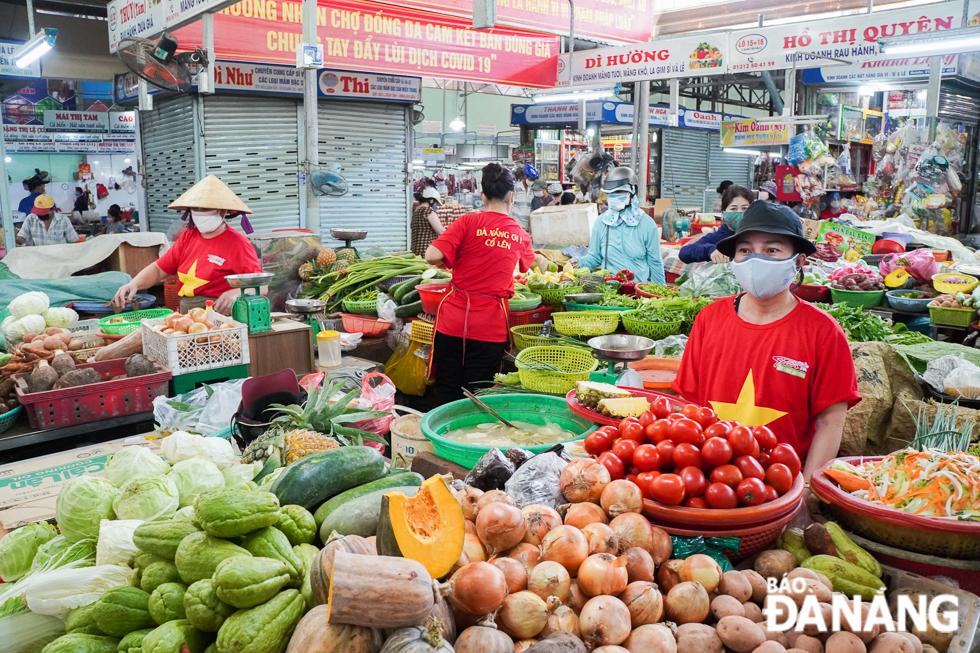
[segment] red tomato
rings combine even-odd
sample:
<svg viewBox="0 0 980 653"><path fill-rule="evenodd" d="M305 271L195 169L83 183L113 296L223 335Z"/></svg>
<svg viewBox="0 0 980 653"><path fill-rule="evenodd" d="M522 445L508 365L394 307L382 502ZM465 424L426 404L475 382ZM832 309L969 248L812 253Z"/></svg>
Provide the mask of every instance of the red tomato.
<svg viewBox="0 0 980 653"><path fill-rule="evenodd" d="M684 442L676 445L673 452L673 462L676 469L679 469L690 466L702 468L702 456L700 451L697 446Z"/></svg>
<svg viewBox="0 0 980 653"><path fill-rule="evenodd" d="M765 470L765 480L767 484L773 488L778 495L782 495L789 491L793 484L794 477L790 468L786 465L782 463L773 463Z"/></svg>
<svg viewBox="0 0 980 653"><path fill-rule="evenodd" d="M704 429L705 438L718 437L726 438L731 430L731 426L726 422L722 421L718 421L711 424Z"/></svg>
<svg viewBox="0 0 980 653"><path fill-rule="evenodd" d="M736 426L730 432L727 438L735 456L752 455L754 450L758 445L750 429L743 426Z"/></svg>
<svg viewBox="0 0 980 653"><path fill-rule="evenodd" d="M772 430L765 426L752 428L753 437L754 436L762 449L765 450L771 449L778 444L778 440Z"/></svg>
<svg viewBox="0 0 980 653"><path fill-rule="evenodd" d="M703 438L702 427L695 421L688 418L681 418L670 424L669 434L671 439L676 443L687 443L696 444Z"/></svg>
<svg viewBox="0 0 980 653"><path fill-rule="evenodd" d="M673 453L675 446L673 440L667 439L656 444L660 457L660 466L661 470L670 470L673 466Z"/></svg>
<svg viewBox="0 0 980 653"><path fill-rule="evenodd" d="M732 457L732 449L727 440L721 437L711 437L706 440L701 449L701 453L704 463L709 466L715 467L729 463Z"/></svg>
<svg viewBox="0 0 980 653"><path fill-rule="evenodd" d="M645 429L645 433L647 440L654 443L658 443L668 438L669 434L670 422L666 419L659 419Z"/></svg>
<svg viewBox="0 0 980 653"><path fill-rule="evenodd" d="M636 441L624 438L621 438L614 443L612 447L612 452L621 459L625 466L632 466L634 453L639 445Z"/></svg>
<svg viewBox="0 0 980 653"><path fill-rule="evenodd" d="M672 405L670 400L665 397L657 397L652 404L652 410L655 416L659 419L666 418L672 411Z"/></svg>
<svg viewBox="0 0 980 653"><path fill-rule="evenodd" d="M674 421L678 419L684 418L686 416L681 412L672 412L666 417L672 421Z"/></svg>
<svg viewBox="0 0 980 653"><path fill-rule="evenodd" d="M650 444L643 444L636 447L633 453L632 462L635 469L640 472L651 472L659 470L661 459L660 453L656 445Z"/></svg>
<svg viewBox="0 0 980 653"><path fill-rule="evenodd" d="M709 508L718 509L729 509L737 507L737 497L734 490L726 484L718 482L714 482L709 484L705 492L705 500Z"/></svg>
<svg viewBox="0 0 980 653"><path fill-rule="evenodd" d="M651 412L653 411L648 410L642 414L639 418L640 424L645 428L651 424L656 420L656 416Z"/></svg>
<svg viewBox="0 0 980 653"><path fill-rule="evenodd" d="M633 420L628 422L624 421L620 426L620 430L621 438L623 438L636 441L637 443L641 443L645 441L644 429L638 420L631 418L626 418Z"/></svg>
<svg viewBox="0 0 980 653"><path fill-rule="evenodd" d="M635 482L640 489L644 498L651 499L653 498L652 489L652 483L661 473L657 471L639 473Z"/></svg>
<svg viewBox="0 0 980 653"><path fill-rule="evenodd" d="M707 480L703 472L699 467L691 466L687 466L679 470L679 474L684 482L685 490L685 495L689 497L702 497L707 487Z"/></svg>
<svg viewBox="0 0 980 653"><path fill-rule="evenodd" d="M771 464L771 457L769 452L764 451L759 454L758 459L763 468L767 469Z"/></svg>
<svg viewBox="0 0 980 653"><path fill-rule="evenodd" d="M693 420L696 420L700 406L693 404L686 404L681 408L681 413L686 417Z"/></svg>
<svg viewBox="0 0 980 653"><path fill-rule="evenodd" d="M800 473L802 468L800 459L795 450L789 444L779 444L771 450L770 456L772 463L781 463L787 466L790 470L794 478Z"/></svg>
<svg viewBox="0 0 980 653"><path fill-rule="evenodd" d="M597 430L589 434L584 441L584 447L587 453L591 455L596 456L610 449L612 440L607 432Z"/></svg>
<svg viewBox="0 0 980 653"><path fill-rule="evenodd" d="M762 504L766 499L766 492L765 485L759 478L746 478L739 483L736 489L736 495L740 504L747 506L754 506Z"/></svg>
<svg viewBox="0 0 980 653"><path fill-rule="evenodd" d="M636 474L634 473L629 473L625 478L625 480L627 480L637 485L638 485L638 478Z"/></svg>
<svg viewBox="0 0 980 653"><path fill-rule="evenodd" d="M742 474L743 478L750 478L765 479L765 470L756 458L746 455L736 457L734 463ZM614 449L615 452L615 444Z"/></svg>
<svg viewBox="0 0 980 653"><path fill-rule="evenodd" d="M705 428L717 422L718 419L715 413L711 408L705 407L700 407L694 419Z"/></svg>
<svg viewBox="0 0 980 653"><path fill-rule="evenodd" d="M736 487L744 478L739 468L734 465L726 464L715 468L711 473L710 480L714 483L722 483L731 487Z"/></svg>
<svg viewBox="0 0 980 653"><path fill-rule="evenodd" d="M775 500L779 497L778 493L772 486L767 484L765 487L765 499L764 504Z"/></svg>
<svg viewBox="0 0 980 653"><path fill-rule="evenodd" d="M685 499L685 486L683 481L679 475L675 474L661 474L651 482L651 491L655 500L666 505L678 505Z"/></svg>
<svg viewBox="0 0 980 653"><path fill-rule="evenodd" d="M620 437L619 431L618 427L607 425L599 428L596 432L602 432L608 434L611 442Z"/></svg>
<svg viewBox="0 0 980 653"><path fill-rule="evenodd" d="M685 500L682 505L691 508L706 509L709 507L707 503L704 498L699 496L697 497L690 497Z"/></svg>
<svg viewBox="0 0 980 653"><path fill-rule="evenodd" d="M615 480L624 478L626 474L626 470L625 465L621 459L615 454L610 451L606 451L598 456L598 461L606 467L609 472L612 479Z"/></svg>

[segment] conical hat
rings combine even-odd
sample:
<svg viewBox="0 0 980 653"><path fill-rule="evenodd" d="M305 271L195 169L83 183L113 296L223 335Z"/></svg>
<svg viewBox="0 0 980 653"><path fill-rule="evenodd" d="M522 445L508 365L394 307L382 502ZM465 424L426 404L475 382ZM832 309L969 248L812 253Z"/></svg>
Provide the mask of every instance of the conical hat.
<svg viewBox="0 0 980 653"><path fill-rule="evenodd" d="M235 212L252 213L248 206L223 182L214 175L208 175L195 184L169 205L171 209L185 210L190 209L221 209Z"/></svg>

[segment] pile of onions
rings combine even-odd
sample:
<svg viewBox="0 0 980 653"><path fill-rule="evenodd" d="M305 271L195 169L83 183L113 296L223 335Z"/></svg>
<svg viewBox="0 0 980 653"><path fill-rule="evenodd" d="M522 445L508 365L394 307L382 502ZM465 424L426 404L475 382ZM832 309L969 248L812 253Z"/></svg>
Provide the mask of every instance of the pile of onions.
<svg viewBox="0 0 980 653"><path fill-rule="evenodd" d="M598 553L589 556L582 564L578 570L577 581L579 587L584 594L594 597L602 595L617 596L627 588L628 578L626 567L627 560L608 553Z"/></svg>
<svg viewBox="0 0 980 653"><path fill-rule="evenodd" d="M507 557L514 558L526 566L529 570L534 568L539 563L541 556L541 547L528 543L521 543L516 546L507 553Z"/></svg>
<svg viewBox="0 0 980 653"><path fill-rule="evenodd" d="M473 520L476 518L478 502L484 493L483 491L468 485L456 495L459 501L463 511L465 520Z"/></svg>
<svg viewBox="0 0 980 653"><path fill-rule="evenodd" d="M609 525L619 538L621 550L625 550L632 547L639 547L649 552L655 564L660 564L669 559L672 553L672 542L669 535L662 529L652 526L647 519L640 514L634 513L624 513L614 518Z"/></svg>
<svg viewBox="0 0 980 653"><path fill-rule="evenodd" d="M508 593L512 594L523 590L527 587L528 577L528 572L526 566L516 559L507 557L499 557L490 562L504 573L507 583Z"/></svg>
<svg viewBox="0 0 980 653"><path fill-rule="evenodd" d="M479 562L486 561L487 557L485 549L479 537L474 533L465 533L464 538L463 551L462 555L465 556L465 563L472 562Z"/></svg>
<svg viewBox="0 0 980 653"><path fill-rule="evenodd" d="M543 561L537 565L530 571L527 584L527 589L546 601L553 596L566 604L570 596L570 590L572 583L570 575L566 568L557 562L551 561Z"/></svg>
<svg viewBox="0 0 980 653"><path fill-rule="evenodd" d="M532 638L539 634L547 624L549 614L546 602L533 592L527 591L520 591L505 598L496 616L496 620L501 630L518 640Z"/></svg>
<svg viewBox="0 0 980 653"><path fill-rule="evenodd" d="M718 563L712 557L702 554L695 554L684 560L679 569L680 578L684 581L694 581L700 583L709 593L715 591L721 582L722 571Z"/></svg>
<svg viewBox="0 0 980 653"><path fill-rule="evenodd" d="M551 596L546 601L549 613L547 624L540 634L542 638L557 632L566 632L578 636L579 634L579 622L577 614L570 607L563 605L557 596Z"/></svg>
<svg viewBox="0 0 980 653"><path fill-rule="evenodd" d="M479 508L476 521L476 531L480 539L489 549L491 554L510 549L522 541L525 535L526 527L522 511L515 506L500 501L496 501ZM485 497L490 494L486 492Z"/></svg>
<svg viewBox="0 0 980 653"><path fill-rule="evenodd" d="M596 460L591 458L576 458L567 464L560 474L560 489L563 496L572 503L589 502L597 503L600 499L602 492L611 479L609 471L600 463Z"/></svg>
<svg viewBox="0 0 980 653"><path fill-rule="evenodd" d="M678 584L671 588L664 600L665 611L668 619L680 625L687 623L702 623L707 617L710 611L710 601L708 593L703 586L696 582L686 581Z"/></svg>
<svg viewBox="0 0 980 653"><path fill-rule="evenodd" d="M613 518L625 513L642 513L642 494L638 486L630 481L619 479L611 482L604 488L600 497L600 505L609 516Z"/></svg>
<svg viewBox="0 0 980 653"><path fill-rule="evenodd" d="M507 580L503 571L488 562L472 562L462 567L453 574L449 581L451 603L458 609L465 613L472 615L482 615L491 613L499 608L507 595Z"/></svg>
<svg viewBox="0 0 980 653"><path fill-rule="evenodd" d="M589 544L589 554L602 553L610 553L615 554L619 552L619 539L615 532L606 524L599 522L593 522L581 529Z"/></svg>
<svg viewBox="0 0 980 653"><path fill-rule="evenodd" d="M639 547L629 547L623 554L627 561L626 567L628 575L628 579L630 583L637 581L654 581L655 564L650 554L646 550Z"/></svg>
<svg viewBox="0 0 980 653"><path fill-rule="evenodd" d="M659 622L663 616L663 598L656 584L651 582L643 581L637 581L629 584L619 597L628 607L631 617L631 621L633 628L647 624L651 624Z"/></svg>
<svg viewBox="0 0 980 653"><path fill-rule="evenodd" d="M626 640L631 631L631 620L629 611L626 605L616 597L604 595L592 598L583 607L579 616L579 625L582 638L589 649L603 645L614 645L619 644Z"/></svg>
<svg viewBox="0 0 980 653"><path fill-rule="evenodd" d="M581 503L570 504L565 512L564 519L564 524L582 529L589 524L594 523L599 523L606 524L608 521L605 513L600 506L593 503L585 502Z"/></svg>
<svg viewBox="0 0 980 653"><path fill-rule="evenodd" d="M672 559L664 563L657 569L656 576L656 581L662 592L669 592L673 587L682 582L680 575L680 569L684 560Z"/></svg>
<svg viewBox="0 0 980 653"><path fill-rule="evenodd" d="M478 499L476 503L476 514L478 515L480 510L481 510L488 505L498 502L513 506L516 506L516 502L503 490L492 490L482 494Z"/></svg>
<svg viewBox="0 0 980 653"><path fill-rule="evenodd" d="M580 589L577 582L573 581L570 585L569 590L569 598L565 603L575 611L575 612L580 614L582 609L589 598Z"/></svg>
<svg viewBox="0 0 980 653"><path fill-rule="evenodd" d="M561 517L555 510L547 506L538 504L534 504L523 507L522 512L526 525L526 529L523 541L536 546L540 546L544 538L550 530L562 525Z"/></svg>
<svg viewBox="0 0 980 653"><path fill-rule="evenodd" d="M542 559L558 562L573 576L577 574L579 568L584 560L588 557L589 545L581 530L571 526L564 525L550 531L542 543Z"/></svg>

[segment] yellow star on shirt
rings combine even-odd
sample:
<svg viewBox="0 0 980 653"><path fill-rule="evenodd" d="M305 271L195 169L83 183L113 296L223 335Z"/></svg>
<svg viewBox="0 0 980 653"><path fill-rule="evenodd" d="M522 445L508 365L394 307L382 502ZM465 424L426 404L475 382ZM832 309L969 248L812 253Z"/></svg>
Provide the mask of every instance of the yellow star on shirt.
<svg viewBox="0 0 980 653"><path fill-rule="evenodd" d="M197 277L196 272L197 261L195 260L188 269L187 272L177 272L178 279L182 285L177 296L186 297L195 297L195 290L209 283L209 279L204 279Z"/></svg>
<svg viewBox="0 0 980 653"><path fill-rule="evenodd" d="M750 369L742 386L736 403L713 401L709 402L720 420L732 420L749 427L765 426L787 414L788 413L767 407L756 405L756 395L753 374Z"/></svg>

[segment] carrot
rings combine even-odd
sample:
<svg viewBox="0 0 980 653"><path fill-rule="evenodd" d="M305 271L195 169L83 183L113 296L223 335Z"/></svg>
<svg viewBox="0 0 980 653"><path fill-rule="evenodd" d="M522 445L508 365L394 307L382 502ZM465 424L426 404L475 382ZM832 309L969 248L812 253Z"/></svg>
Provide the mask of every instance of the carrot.
<svg viewBox="0 0 980 653"><path fill-rule="evenodd" d="M823 472L847 492L852 492L871 489L871 483L865 479L842 470L829 467Z"/></svg>

